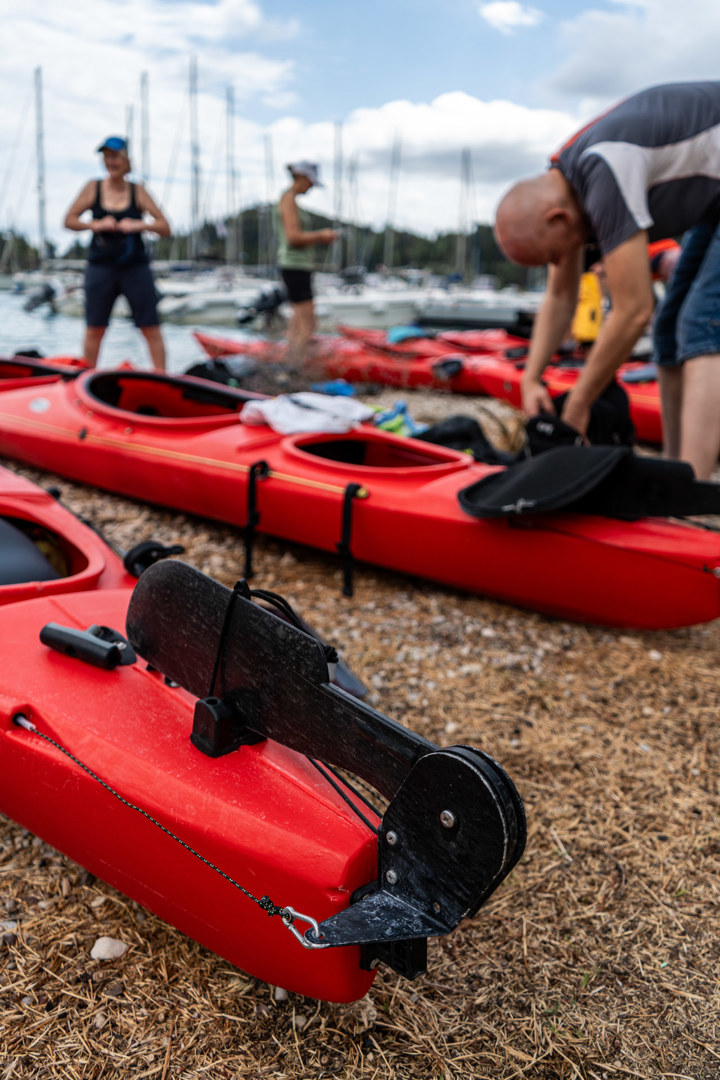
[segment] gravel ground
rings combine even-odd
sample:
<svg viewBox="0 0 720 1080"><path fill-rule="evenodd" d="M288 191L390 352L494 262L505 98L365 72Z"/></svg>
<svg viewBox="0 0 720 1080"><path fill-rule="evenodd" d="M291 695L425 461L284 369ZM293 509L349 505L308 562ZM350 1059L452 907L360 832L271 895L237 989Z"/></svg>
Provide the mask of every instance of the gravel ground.
<svg viewBox="0 0 720 1080"><path fill-rule="evenodd" d="M494 755L514 778L526 807L530 837L523 860L479 914L448 938L431 942L429 973L411 984L382 969L367 997L350 1007L316 1003L259 983L184 937L11 822L0 819L0 1079L46 1077L91 1080L265 1077L388 1080L671 1078L715 1080L720 1073L720 841L718 783L718 622L667 633L617 631L561 622L373 568L358 567L354 597L340 595L340 568L330 556L259 537L253 585L281 592L333 643L368 687L375 706L438 744L472 743ZM40 483L58 485L65 505L89 518L121 548L149 536L185 544L185 560L229 585L239 576L243 556L237 530L106 495L30 469L12 466ZM416 421L431 422L458 411L476 417L499 445L516 446L521 424L512 409L483 400L387 392L372 398L377 405L405 398ZM116 959L93 959L91 949L102 935L128 946Z"/></svg>

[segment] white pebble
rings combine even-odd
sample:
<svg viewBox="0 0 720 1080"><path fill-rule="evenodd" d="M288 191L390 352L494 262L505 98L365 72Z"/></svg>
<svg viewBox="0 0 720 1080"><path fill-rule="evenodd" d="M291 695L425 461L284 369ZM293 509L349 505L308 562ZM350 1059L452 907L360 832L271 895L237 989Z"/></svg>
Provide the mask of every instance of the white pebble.
<svg viewBox="0 0 720 1080"><path fill-rule="evenodd" d="M274 988L273 996L275 1001L278 1002L286 1001L288 998L288 991L283 988L278 986Z"/></svg>
<svg viewBox="0 0 720 1080"><path fill-rule="evenodd" d="M91 958L99 960L111 960L116 959L124 955L127 950L128 946L119 940L108 937L100 937L95 943L91 951Z"/></svg>

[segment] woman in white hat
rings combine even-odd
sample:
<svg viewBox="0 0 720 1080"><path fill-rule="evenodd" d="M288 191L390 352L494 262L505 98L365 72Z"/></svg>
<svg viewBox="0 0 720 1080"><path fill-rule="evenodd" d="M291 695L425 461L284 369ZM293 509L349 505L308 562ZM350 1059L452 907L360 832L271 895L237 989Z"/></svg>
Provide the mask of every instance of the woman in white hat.
<svg viewBox="0 0 720 1080"><path fill-rule="evenodd" d="M315 317L312 284L312 272L315 267L314 245L330 245L339 234L331 228L311 230L308 213L297 206L296 198L316 186L323 186L319 180L317 164L305 161L287 165L293 182L280 199L276 215L276 226L278 238L278 265L292 308L292 315L288 331L288 354L291 362L299 364L305 360L309 344L315 329Z"/></svg>
<svg viewBox="0 0 720 1080"><path fill-rule="evenodd" d="M86 184L68 211L64 223L66 228L75 231L91 230L92 235L85 275L86 329L83 356L92 366L96 365L101 343L108 325L115 299L123 294L128 301L135 324L144 336L153 366L160 371L165 369L165 350L158 317L155 287L148 254L142 239L142 232L151 231L163 237L170 237L170 227L164 215L142 185L130 182L126 178L131 169L127 141L119 136L109 136L97 149L102 155L108 177ZM89 220L83 220L82 215L89 211L93 214Z"/></svg>

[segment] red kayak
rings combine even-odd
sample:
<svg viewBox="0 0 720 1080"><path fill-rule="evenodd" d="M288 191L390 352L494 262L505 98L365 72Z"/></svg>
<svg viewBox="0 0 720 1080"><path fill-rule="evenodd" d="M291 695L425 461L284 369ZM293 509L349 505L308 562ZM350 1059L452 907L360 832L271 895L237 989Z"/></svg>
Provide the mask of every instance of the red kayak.
<svg viewBox="0 0 720 1080"><path fill-rule="evenodd" d="M478 521L459 504L462 491L499 470L448 448L398 436L366 425L340 435L323 433L282 435L266 426L242 423L240 412L251 395L196 379L148 373L90 371L73 381L11 391L0 396L0 453L118 493L240 526L334 553L341 552L347 568L353 558L560 617L601 624L645 628L669 628L716 619L720 614L720 535L700 527L656 516L627 521L588 512L562 512Z"/></svg>
<svg viewBox="0 0 720 1080"><path fill-rule="evenodd" d="M83 359L72 357L39 358L17 355L10 357L0 357L0 391L11 389L26 385L38 385L40 381L54 381L60 378L72 378L82 370L86 370L88 365Z"/></svg>
<svg viewBox="0 0 720 1080"><path fill-rule="evenodd" d="M389 345L385 331L342 328L346 338L318 338L313 355L313 365L323 377L344 379L352 383L373 383L406 389L436 389L462 394L479 394L498 398L518 408L522 405L520 388L528 342L501 330L449 332L430 339L414 339ZM618 377L628 396L631 416L640 442L662 444L661 411L657 378L645 361L630 361L619 368ZM196 332L195 337L211 360L243 353L265 362L282 361L285 357L285 343L237 341ZM546 368L543 379L553 397L566 393L576 381L583 362L569 357ZM460 353L447 351L461 347L470 351Z"/></svg>
<svg viewBox="0 0 720 1080"><path fill-rule="evenodd" d="M653 444L662 444L662 423L659 387L654 369L644 361L630 361L619 368L616 378L627 394L631 418L634 424L638 441ZM521 404L521 382L525 363L524 359L498 355L486 359L480 372L481 392L520 408ZM543 375L543 381L552 397L557 397L569 391L575 384L582 365L567 361L560 365L548 365Z"/></svg>
<svg viewBox="0 0 720 1080"><path fill-rule="evenodd" d="M528 340L510 333L506 330L499 328L480 330L450 330L428 335L419 328L417 335L410 333L403 334L402 340L394 340L385 330L366 329L341 325L336 328L342 336L371 347L399 355L432 356L443 356L453 351L483 354L501 352L511 348L520 348L527 349Z"/></svg>
<svg viewBox="0 0 720 1080"><path fill-rule="evenodd" d="M364 996L381 961L411 978L425 970L427 937L451 933L462 919L474 914L517 862L526 840L522 804L510 779L492 758L468 746L441 749L329 684L327 656L318 642L254 602L248 590L233 593L181 563L169 562L146 569L136 587L19 602L0 611L4 658L0 679L0 810L190 936L256 977L305 995L344 1003ZM349 771L374 786L385 809L373 809L347 778ZM108 631L107 652L99 656L85 628L100 622Z"/></svg>
<svg viewBox="0 0 720 1080"><path fill-rule="evenodd" d="M423 339L416 350L415 340L399 345L382 345L383 331L360 331L354 336L317 338L307 367L319 378L342 379L351 383L372 383L406 389L436 389L461 394L482 394L483 367L488 356L494 356L497 351L517 346L525 348L528 343L501 330L467 332L477 344L460 352L447 340ZM264 363L283 362L287 359L285 342L241 341L194 332L194 336L211 360L236 355L245 355Z"/></svg>
<svg viewBox="0 0 720 1080"><path fill-rule="evenodd" d="M98 589L113 589L134 584L135 578L125 569L121 559L94 530L84 524L58 502L51 494L7 469L0 467L0 605L35 597Z"/></svg>

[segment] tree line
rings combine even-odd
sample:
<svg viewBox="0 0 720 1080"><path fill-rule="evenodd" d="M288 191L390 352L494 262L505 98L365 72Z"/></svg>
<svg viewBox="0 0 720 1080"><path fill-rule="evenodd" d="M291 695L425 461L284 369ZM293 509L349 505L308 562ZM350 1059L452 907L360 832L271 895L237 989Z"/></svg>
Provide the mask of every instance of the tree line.
<svg viewBox="0 0 720 1080"><path fill-rule="evenodd" d="M500 288L511 283L525 289L533 284L532 272L505 259L497 246L491 226L480 223L465 235L448 232L429 237L398 229L382 230L345 223L340 245L328 250L325 266L328 270L357 266L370 272L386 267L390 269L413 268L468 281L482 275L494 278ZM275 246L272 231L272 207L258 204L220 222L204 222L196 235L181 232L168 239L159 239L152 244L155 259L173 261L198 260L206 264L225 263L229 243L236 254L234 261L245 266L274 267ZM21 235L0 233L0 267L15 270L37 269L41 262L38 250ZM83 259L89 243L76 236L64 251L58 245L48 244L47 258ZM332 227L335 223L327 217L312 213L311 228Z"/></svg>

